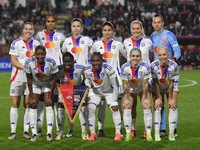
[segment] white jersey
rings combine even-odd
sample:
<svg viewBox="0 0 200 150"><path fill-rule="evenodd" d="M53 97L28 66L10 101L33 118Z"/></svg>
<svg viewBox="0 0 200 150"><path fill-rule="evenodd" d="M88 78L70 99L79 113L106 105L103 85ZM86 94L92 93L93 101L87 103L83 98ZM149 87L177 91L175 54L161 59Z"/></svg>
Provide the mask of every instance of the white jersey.
<svg viewBox="0 0 200 150"><path fill-rule="evenodd" d="M149 79L151 77L151 73L149 65L143 62L140 62L140 64L137 68L136 70L132 68L131 64L128 62L124 64L123 64L121 68L122 72L121 72L120 76L122 80L128 81L132 89L133 93L138 93L142 92L143 88L142 86L144 79Z"/></svg>
<svg viewBox="0 0 200 150"><path fill-rule="evenodd" d="M34 56L30 58L26 61L24 69L26 73L31 74L32 74L33 78L32 79L33 84L40 86L46 85L46 83L50 83L51 82L52 74L54 74L58 72L58 70L55 60L51 58L47 57L45 59L43 64L41 66L38 62L35 56Z"/></svg>
<svg viewBox="0 0 200 150"><path fill-rule="evenodd" d="M58 76L60 76L61 82L61 84L76 85L81 85L83 72L84 70L84 66L79 64L74 64L74 69L70 72L66 72L68 71L64 70L64 66L62 65L57 67L59 68Z"/></svg>
<svg viewBox="0 0 200 150"><path fill-rule="evenodd" d="M119 54L119 52L125 56L126 58L126 50L125 52L124 47L121 41L117 39L114 39L107 43L104 40L100 39L98 40L97 40L93 43L91 53L98 52L100 52L103 56L104 59L106 59L108 64L112 66L112 68L116 69L117 72L116 72L119 76L121 71L120 69Z"/></svg>
<svg viewBox="0 0 200 150"><path fill-rule="evenodd" d="M113 90L111 84L111 79L116 77L116 74L113 68L109 65L105 63L103 63L102 66L101 70L98 72L93 71L93 70L91 65L86 67L85 66L84 73L85 78L90 80L92 84L92 89L94 93L102 94L110 92L112 93Z"/></svg>
<svg viewBox="0 0 200 150"><path fill-rule="evenodd" d="M93 42L93 41L89 36L85 36L81 35L80 37L76 39L71 36L72 37L67 37L64 42L62 48L62 52L70 52L74 57L74 58L78 64L82 64L82 65L86 66L90 63L88 63L89 57L89 53L91 46Z"/></svg>
<svg viewBox="0 0 200 150"><path fill-rule="evenodd" d="M24 62L28 60L29 56L30 58L33 54L34 56L36 46L40 45L39 41L35 40L34 38L29 42L24 41L22 37L20 37L12 42L11 47L9 53L11 55L15 55L17 56L17 60L20 64L24 65L26 63ZM12 71L11 78L11 82L14 81L18 81L27 82L26 73L22 70L24 69L19 69L13 66Z"/></svg>
<svg viewBox="0 0 200 150"><path fill-rule="evenodd" d="M169 63L167 67L165 68L163 68L160 64L159 60L157 60L151 63L151 68L152 78L156 78L158 81L159 88L162 90L167 90L169 87L171 80L177 80L178 82L179 78L179 69L177 63L174 62L170 60L169 59Z"/></svg>
<svg viewBox="0 0 200 150"><path fill-rule="evenodd" d="M35 36L36 39L40 41L40 44L44 46L46 49L47 53L46 57L47 56L55 60L57 65L61 65L62 63L62 58L61 47L61 43L64 41L65 37L63 32L56 30L54 30L54 32L50 34L46 32L46 29L44 29L39 31L38 31Z"/></svg>
<svg viewBox="0 0 200 150"><path fill-rule="evenodd" d="M148 64L149 65L150 65L149 54L151 52L153 52L152 46L152 42L150 38L144 37L140 38L142 39L136 40L135 40L131 37L127 38L124 41L124 45L127 52L127 61L131 60L130 59L129 54L130 56L130 52L132 48L136 47L140 48L140 49L142 53L142 61Z"/></svg>

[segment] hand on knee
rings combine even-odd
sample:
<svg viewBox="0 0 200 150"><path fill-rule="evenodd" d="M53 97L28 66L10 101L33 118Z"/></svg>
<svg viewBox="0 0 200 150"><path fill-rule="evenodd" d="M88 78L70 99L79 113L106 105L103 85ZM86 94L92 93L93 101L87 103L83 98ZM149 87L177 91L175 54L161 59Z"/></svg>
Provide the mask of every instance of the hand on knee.
<svg viewBox="0 0 200 150"><path fill-rule="evenodd" d="M53 103L48 101L47 103L46 101L46 107L51 106L53 107Z"/></svg>
<svg viewBox="0 0 200 150"><path fill-rule="evenodd" d="M35 103L30 104L30 108L35 109L37 109L38 105L34 102Z"/></svg>
<svg viewBox="0 0 200 150"><path fill-rule="evenodd" d="M119 109L118 105L113 106L109 107L114 111L117 111Z"/></svg>
<svg viewBox="0 0 200 150"><path fill-rule="evenodd" d="M132 104L130 103L123 103L124 110L125 109L132 109Z"/></svg>
<svg viewBox="0 0 200 150"><path fill-rule="evenodd" d="M143 107L143 109L151 109L151 102L146 102L142 105Z"/></svg>

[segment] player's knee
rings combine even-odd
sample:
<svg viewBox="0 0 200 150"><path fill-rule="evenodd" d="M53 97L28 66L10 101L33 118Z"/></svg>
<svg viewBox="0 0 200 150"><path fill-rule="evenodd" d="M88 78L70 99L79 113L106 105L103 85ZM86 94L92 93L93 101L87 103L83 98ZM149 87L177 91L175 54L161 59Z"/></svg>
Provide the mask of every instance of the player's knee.
<svg viewBox="0 0 200 150"><path fill-rule="evenodd" d="M148 102L144 102L143 105L143 109L151 109L151 102L149 100Z"/></svg>
<svg viewBox="0 0 200 150"><path fill-rule="evenodd" d="M124 102L123 105L124 109L132 109L132 104L129 102Z"/></svg>
<svg viewBox="0 0 200 150"><path fill-rule="evenodd" d="M30 108L35 109L37 109L38 106L34 101L31 105L30 103Z"/></svg>
<svg viewBox="0 0 200 150"><path fill-rule="evenodd" d="M46 103L46 107L51 106L53 106L53 103L49 101L47 102Z"/></svg>

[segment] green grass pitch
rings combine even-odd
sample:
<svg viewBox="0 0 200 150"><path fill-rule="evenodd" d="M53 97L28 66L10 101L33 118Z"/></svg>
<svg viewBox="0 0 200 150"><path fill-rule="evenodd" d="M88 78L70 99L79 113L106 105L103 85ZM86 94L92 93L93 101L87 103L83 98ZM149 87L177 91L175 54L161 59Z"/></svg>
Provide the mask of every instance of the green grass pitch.
<svg viewBox="0 0 200 150"><path fill-rule="evenodd" d="M23 130L23 105L22 100L20 106L19 113L19 117L17 129L17 138L14 140L9 140L7 139L10 133L9 113L11 105L11 100L9 96L9 86L10 72L0 72L0 138L0 150L5 150L10 149L15 150L23 150L21 149L30 150L35 149L39 150L50 149L69 149L67 150L75 149L88 150L92 149L113 150L124 149L129 150L133 149L164 150L196 150L200 149L200 85L200 70L196 70L186 71L181 70L180 73L179 89L178 112L178 137L175 142L168 141L168 137L163 137L161 142L148 142L142 138L142 134L144 129L143 117L143 113L141 104L138 99L137 114L137 120L136 124L137 136L129 142L125 142L123 136L122 141L116 142L114 140L114 134L115 130L110 111L107 107L106 111L106 115L105 126L104 128L106 136L98 139L97 141L83 141L81 138L81 131L79 119L77 118L75 122L74 129L74 137L64 139L60 141L47 142L45 136L39 138L37 142L31 142L28 140L22 138ZM67 121L65 123L65 134L68 132ZM46 122L44 122L43 132L46 133ZM56 130L54 125L53 133L53 137L55 138ZM122 123L122 131L125 136L124 125ZM167 127L168 132L168 119L166 117ZM165 108L167 108L167 104L165 101ZM168 117L168 109L166 109L167 116ZM154 129L151 134L154 135ZM97 122L96 125L97 128Z"/></svg>

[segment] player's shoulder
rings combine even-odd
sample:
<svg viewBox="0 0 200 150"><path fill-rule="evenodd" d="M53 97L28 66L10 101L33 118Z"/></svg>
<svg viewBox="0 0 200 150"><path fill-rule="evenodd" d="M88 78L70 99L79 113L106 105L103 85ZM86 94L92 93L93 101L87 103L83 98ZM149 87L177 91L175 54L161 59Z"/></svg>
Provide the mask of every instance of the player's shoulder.
<svg viewBox="0 0 200 150"><path fill-rule="evenodd" d="M85 67L82 65L77 63L75 64L74 65L75 70L76 69L81 69L82 71Z"/></svg>
<svg viewBox="0 0 200 150"><path fill-rule="evenodd" d="M92 66L90 65L84 67L84 72L90 71L92 68Z"/></svg>
<svg viewBox="0 0 200 150"><path fill-rule="evenodd" d="M36 62L37 61L35 56L33 56L29 58L25 63L27 65L28 65L33 62Z"/></svg>
<svg viewBox="0 0 200 150"><path fill-rule="evenodd" d="M40 34L45 31L44 30L43 28L42 30L38 30L35 34L36 35Z"/></svg>
<svg viewBox="0 0 200 150"><path fill-rule="evenodd" d="M159 60L156 60L152 62L151 65L151 69L153 69L157 66L159 66Z"/></svg>
<svg viewBox="0 0 200 150"><path fill-rule="evenodd" d="M123 44L121 40L119 39L113 39L113 41L118 42L122 44Z"/></svg>
<svg viewBox="0 0 200 150"><path fill-rule="evenodd" d="M178 64L176 62L169 60L169 64L173 67L174 67L175 71L178 71L179 69Z"/></svg>
<svg viewBox="0 0 200 150"><path fill-rule="evenodd" d="M106 63L103 63L102 65L102 69L103 68L110 71L113 70L112 66Z"/></svg>
<svg viewBox="0 0 200 150"><path fill-rule="evenodd" d="M83 35L80 37L84 37L83 38L92 40L93 39L89 36L87 35Z"/></svg>
<svg viewBox="0 0 200 150"><path fill-rule="evenodd" d="M14 40L11 45L14 45L20 41L22 41L22 37L19 38Z"/></svg>
<svg viewBox="0 0 200 150"><path fill-rule="evenodd" d="M39 43L40 44L39 40L35 38L33 38L33 41Z"/></svg>
<svg viewBox="0 0 200 150"><path fill-rule="evenodd" d="M63 32L56 29L55 28L55 33L58 33L63 35L64 36L65 36Z"/></svg>
<svg viewBox="0 0 200 150"><path fill-rule="evenodd" d="M102 41L102 39L99 39L95 40L92 44L92 45L97 44L97 43Z"/></svg>
<svg viewBox="0 0 200 150"><path fill-rule="evenodd" d="M176 37L174 33L168 30L165 30L165 34L169 37L171 37L174 41Z"/></svg>
<svg viewBox="0 0 200 150"><path fill-rule="evenodd" d="M144 36L142 37L144 41L148 42L152 42L151 38L149 37Z"/></svg>
<svg viewBox="0 0 200 150"><path fill-rule="evenodd" d="M56 63L54 59L49 57L47 57L46 56L45 61L52 64L53 66L57 64Z"/></svg>
<svg viewBox="0 0 200 150"><path fill-rule="evenodd" d="M147 69L148 71L150 68L150 67L147 63L143 62L140 62L140 66L141 66Z"/></svg>
<svg viewBox="0 0 200 150"><path fill-rule="evenodd" d="M130 63L129 62L125 62L127 63L124 63L121 67L122 72L124 72L125 69L130 67Z"/></svg>
<svg viewBox="0 0 200 150"><path fill-rule="evenodd" d="M150 36L151 38L155 36L156 35L156 31L154 31Z"/></svg>

